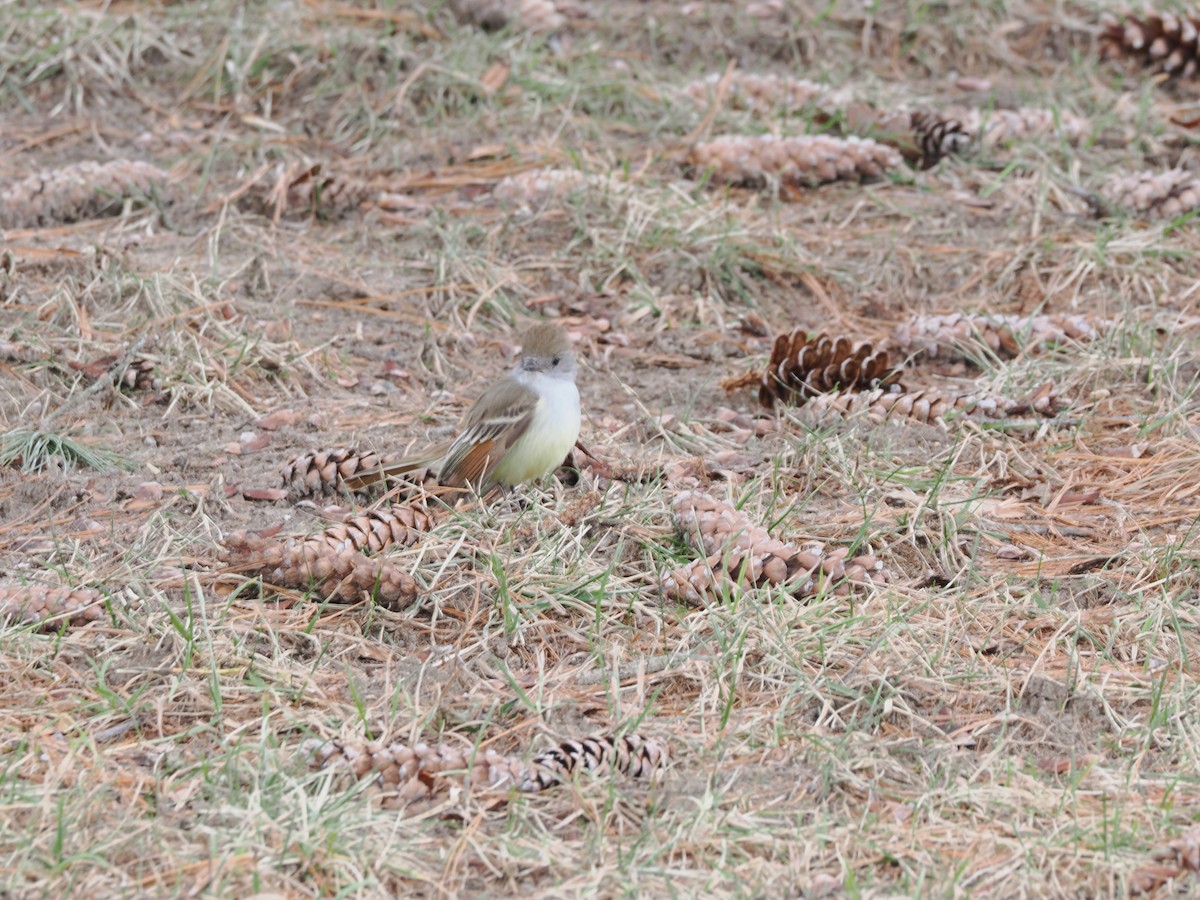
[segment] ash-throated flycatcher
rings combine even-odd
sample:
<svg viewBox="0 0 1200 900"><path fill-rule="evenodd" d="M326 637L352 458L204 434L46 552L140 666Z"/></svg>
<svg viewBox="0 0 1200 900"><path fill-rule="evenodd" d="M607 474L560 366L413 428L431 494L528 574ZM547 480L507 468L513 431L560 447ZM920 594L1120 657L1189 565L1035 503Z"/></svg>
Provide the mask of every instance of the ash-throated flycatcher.
<svg viewBox="0 0 1200 900"><path fill-rule="evenodd" d="M535 479L555 469L563 462L577 440L581 424L580 401L575 381L577 364L568 335L557 325L541 324L531 327L523 336L521 355L516 367L485 390L464 417L459 434L453 441L347 479L345 484L352 490L426 466L438 471L440 484L457 489L468 485L481 490L496 484L512 485Z"/></svg>

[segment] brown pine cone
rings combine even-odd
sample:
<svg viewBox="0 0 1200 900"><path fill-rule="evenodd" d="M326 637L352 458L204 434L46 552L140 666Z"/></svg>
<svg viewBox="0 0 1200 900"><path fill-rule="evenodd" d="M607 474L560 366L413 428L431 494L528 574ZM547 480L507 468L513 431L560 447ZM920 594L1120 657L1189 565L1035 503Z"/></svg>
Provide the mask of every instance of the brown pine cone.
<svg viewBox="0 0 1200 900"><path fill-rule="evenodd" d="M126 200L149 195L155 187L166 184L169 176L166 172L148 163L124 159L103 163L84 161L55 170L45 171L17 182L0 191L0 228L40 227L68 223L120 213Z"/></svg>
<svg viewBox="0 0 1200 900"><path fill-rule="evenodd" d="M397 610L405 608L416 600L419 590L414 579L384 559L368 557L349 547L338 549L322 540L271 540L250 532L239 531L227 536L221 555L224 564L248 574L258 574L268 583L299 590L314 589L326 596L346 602L357 602L365 596L375 599L386 608Z"/></svg>
<svg viewBox="0 0 1200 900"><path fill-rule="evenodd" d="M144 358L134 358L120 377L120 385L125 389L131 391L144 391L161 388L161 380L155 376L155 365L151 360Z"/></svg>
<svg viewBox="0 0 1200 900"><path fill-rule="evenodd" d="M779 109L794 111L820 102L828 90L823 86L807 80L771 75L759 75L736 71L729 80L728 98L732 106L763 112ZM706 105L711 102L714 94L723 77L721 73L713 73L703 79L691 82L685 86L684 91L696 103Z"/></svg>
<svg viewBox="0 0 1200 900"><path fill-rule="evenodd" d="M64 623L71 625L79 625L102 620L105 615L105 597L100 591L89 588L75 588L37 583L20 583L12 579L0 579L0 621L7 620L28 624L40 624L43 628L56 629Z"/></svg>
<svg viewBox="0 0 1200 900"><path fill-rule="evenodd" d="M319 534L307 538L305 542L318 542L325 543L338 552L347 548L364 553L377 553L391 545L410 546L433 527L434 519L431 513L421 505L397 505L386 510L380 509L347 516L343 522L329 527Z"/></svg>
<svg viewBox="0 0 1200 900"><path fill-rule="evenodd" d="M606 174L587 174L576 169L558 168L540 168L505 177L493 188L493 197L502 202L528 208L540 207L552 200L559 200L579 191L588 190L594 191L596 195L618 197L629 190L629 184Z"/></svg>
<svg viewBox="0 0 1200 900"><path fill-rule="evenodd" d="M760 377L759 400L765 407L772 408L777 400L801 404L810 397L833 390L852 388L870 388L895 383L900 373L891 366L887 350L876 350L868 341L855 342L849 337L820 334L809 337L803 328L778 335L775 340L770 361Z"/></svg>
<svg viewBox="0 0 1200 900"><path fill-rule="evenodd" d="M1013 358L1027 348L1038 350L1061 344L1094 340L1113 326L1110 321L1077 314L1036 315L1024 317L1015 315L950 313L916 315L896 328L893 334L893 343L901 350L915 355L970 359L987 350L1000 357Z"/></svg>
<svg viewBox="0 0 1200 900"><path fill-rule="evenodd" d="M1018 400L947 392L930 389L904 393L891 392L881 389L870 391L831 393L814 398L804 409L819 420L826 414L846 417L862 413L877 422L909 419L926 424L944 424L955 417L966 416L1001 419L1032 413L1040 416L1053 417L1063 408L1051 382L1046 382L1029 398Z"/></svg>
<svg viewBox="0 0 1200 900"><path fill-rule="evenodd" d="M123 357L113 354L109 354L84 363L72 361L67 362L68 367L81 373L90 380L94 381L111 373L115 384L124 391L137 391L161 388L161 380L155 376L155 365L152 360L140 357L130 360L123 371L118 373L111 371Z"/></svg>
<svg viewBox="0 0 1200 900"><path fill-rule="evenodd" d="M323 172L321 163L294 162L277 168L273 184L262 203L262 212L277 221L285 214L316 216L323 219L335 219L355 211L377 197L380 192L364 181L344 174Z"/></svg>
<svg viewBox="0 0 1200 900"><path fill-rule="evenodd" d="M1173 219L1200 210L1200 177L1191 171L1180 169L1173 169L1161 172L1142 172L1116 178L1110 181L1104 190L1105 196L1114 207L1142 215L1149 219Z"/></svg>
<svg viewBox="0 0 1200 900"><path fill-rule="evenodd" d="M928 169L946 156L962 154L969 146L974 138L974 132L959 119L951 117L946 117L931 111L915 111L910 115L910 126L918 149L921 168Z"/></svg>
<svg viewBox="0 0 1200 900"><path fill-rule="evenodd" d="M992 147L1012 141L1043 136L1057 136L1074 143L1086 132L1087 121L1069 111L1030 107L1020 107L1015 109L969 110L961 115L961 120L968 131L977 136L982 145Z"/></svg>
<svg viewBox="0 0 1200 900"><path fill-rule="evenodd" d="M675 523L684 539L707 556L667 573L663 580L663 589L668 597L695 603L733 587L745 588L780 585L796 597L814 594L823 583L833 584L835 593L848 593L853 587L883 584L889 579L880 560L867 554L849 560L847 548L842 548L826 553L823 546L815 542L804 547L772 538L766 530L752 524L747 516L732 506L700 492L688 491L678 495L673 503Z"/></svg>
<svg viewBox="0 0 1200 900"><path fill-rule="evenodd" d="M442 744L434 747L424 744L409 746L399 742L343 741L308 740L303 747L313 769L346 768L355 780L374 774L378 786L406 801L432 794L442 784L456 783L491 788L513 787L521 792L538 792L562 783L576 771L606 772L615 771L636 778L650 777L667 763L668 751L663 743L634 734L625 737L595 736L579 741L568 741L526 763L515 757L506 757L491 749L455 748Z"/></svg>
<svg viewBox="0 0 1200 900"><path fill-rule="evenodd" d="M344 480L365 471L369 471L390 463L399 458L394 454L381 455L373 451L361 451L351 448L334 448L325 450L309 450L292 458L280 468L283 484L294 496L335 493L341 486ZM436 476L426 470L419 470L411 473L411 483L435 486L437 482Z"/></svg>
<svg viewBox="0 0 1200 900"><path fill-rule="evenodd" d="M718 137L695 145L689 153L687 165L698 174L710 173L714 182L759 188L777 184L787 188L810 187L841 180L864 180L878 177L900 165L901 157L894 149L871 140L856 137L838 138L821 135L784 138L766 135L757 137L739 136Z"/></svg>
<svg viewBox="0 0 1200 900"><path fill-rule="evenodd" d="M39 358L39 354L32 345L0 339L0 361L16 363L28 363L33 362ZM0 275L4 274L0 269Z"/></svg>
<svg viewBox="0 0 1200 900"><path fill-rule="evenodd" d="M1057 136L1075 142L1086 130L1086 121L1067 111L1028 107L986 110L953 108L948 111L916 110L882 110L865 103L851 103L829 122L852 130L869 132L881 142L899 151L910 162L927 169L946 156L964 154L974 143L990 148L1013 140L1043 136Z"/></svg>
<svg viewBox="0 0 1200 900"><path fill-rule="evenodd" d="M1133 58L1144 65L1173 77L1191 77L1196 74L1199 63L1198 37L1200 33L1200 17L1166 12L1147 11L1142 17L1127 13L1119 19L1106 13L1101 19L1104 30L1100 37L1101 59Z"/></svg>

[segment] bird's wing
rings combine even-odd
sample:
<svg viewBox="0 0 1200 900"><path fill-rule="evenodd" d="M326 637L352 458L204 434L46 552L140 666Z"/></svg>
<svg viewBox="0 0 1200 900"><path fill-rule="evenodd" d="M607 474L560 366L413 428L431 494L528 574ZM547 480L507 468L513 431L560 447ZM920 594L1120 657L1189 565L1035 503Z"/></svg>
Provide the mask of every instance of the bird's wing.
<svg viewBox="0 0 1200 900"><path fill-rule="evenodd" d="M459 488L469 483L478 487L487 485L492 472L529 427L539 398L536 392L509 378L504 378L487 389L468 412L463 421L463 430L450 447L440 474L441 485Z"/></svg>

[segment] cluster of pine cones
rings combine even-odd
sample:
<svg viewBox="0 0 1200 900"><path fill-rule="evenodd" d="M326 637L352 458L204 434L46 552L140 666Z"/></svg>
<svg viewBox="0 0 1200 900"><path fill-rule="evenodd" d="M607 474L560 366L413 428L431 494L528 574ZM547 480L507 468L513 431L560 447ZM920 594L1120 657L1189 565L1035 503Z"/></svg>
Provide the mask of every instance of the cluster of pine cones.
<svg viewBox="0 0 1200 900"><path fill-rule="evenodd" d="M588 771L597 774L616 772L634 778L649 778L668 762L668 750L664 743L635 734L623 737L599 736L564 742L527 763L516 757L504 756L491 749L456 748L443 744L435 746L383 741L332 741L310 740L303 745L313 769L343 771L355 779L372 778L387 802L404 804L430 796L443 786L455 783L486 789L514 788L522 792L539 792L563 783L575 772Z"/></svg>

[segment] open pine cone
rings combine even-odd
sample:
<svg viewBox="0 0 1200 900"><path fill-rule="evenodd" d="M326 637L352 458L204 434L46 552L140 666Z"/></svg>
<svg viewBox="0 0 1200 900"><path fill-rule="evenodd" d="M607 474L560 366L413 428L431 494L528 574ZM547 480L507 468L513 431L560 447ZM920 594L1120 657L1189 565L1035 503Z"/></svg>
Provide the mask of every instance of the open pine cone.
<svg viewBox="0 0 1200 900"><path fill-rule="evenodd" d="M819 135L784 138L769 135L755 136L722 136L695 145L689 152L687 167L698 173L710 172L713 182L759 188L774 184L787 188L811 187L841 180L859 181L878 177L901 165L901 156L894 149L869 139L855 137L841 138Z"/></svg>
<svg viewBox="0 0 1200 900"><path fill-rule="evenodd" d="M891 366L888 353L865 341L855 342L849 337L820 334L809 337L803 328L777 335L770 360L760 379L759 397L762 404L770 409L778 400L800 403L816 395L839 389L876 387L895 383L900 373Z"/></svg>
<svg viewBox="0 0 1200 900"><path fill-rule="evenodd" d="M944 424L955 417L968 416L975 418L1004 419L1030 414L1052 418L1062 410L1063 405L1053 382L1046 382L1027 398L1015 399L931 389L900 393L884 389L827 393L814 398L801 412L819 422L829 417L847 417L862 413L875 422L911 420L925 424Z"/></svg>
<svg viewBox="0 0 1200 900"><path fill-rule="evenodd" d="M34 583L23 584L11 579L0 579L0 622L10 620L54 629L64 622L70 625L80 625L103 619L106 614L104 595L96 589Z"/></svg>
<svg viewBox="0 0 1200 900"><path fill-rule="evenodd" d="M280 467L283 485L294 496L334 493L342 487L343 481L361 473L370 471L395 461L398 457L394 454L379 454L373 451L360 451L354 448L341 447L322 450L310 450L297 455ZM419 470L408 475L407 480L414 484L436 485L436 476L428 470Z"/></svg>
<svg viewBox="0 0 1200 900"><path fill-rule="evenodd" d="M932 111L916 111L910 114L910 125L919 155L920 168L930 168L944 157L963 153L974 139L974 132L962 120L952 117L948 117Z"/></svg>
<svg viewBox="0 0 1200 900"><path fill-rule="evenodd" d="M227 537L222 548L221 558L225 564L243 573L260 575L266 582L284 587L302 590L312 588L331 598L350 603L370 596L389 609L402 610L416 600L418 593L417 583L411 576L383 558L366 556L348 544L339 548L328 541L320 539L299 540L295 539L275 540L251 532L237 531Z"/></svg>
<svg viewBox="0 0 1200 900"><path fill-rule="evenodd" d="M457 748L444 744L432 746L423 743L410 746L397 742L307 740L303 748L315 769L342 769L358 780L374 775L376 785L402 802L420 799L454 783L490 788L512 787L521 792L540 792L568 780L575 771L589 771L598 774L613 771L637 778L650 777L666 764L669 755L665 743L634 734L624 737L596 736L577 741L567 741L526 763L517 757L506 757L491 749Z"/></svg>
<svg viewBox="0 0 1200 900"><path fill-rule="evenodd" d="M918 314L895 328L893 335L893 345L906 352L929 357L970 358L986 351L1005 358L1017 357L1025 348L1039 350L1060 344L1093 340L1113 326L1110 321L1079 314L1055 314L1024 316L1005 314L972 314L955 312L946 314Z"/></svg>
<svg viewBox="0 0 1200 900"><path fill-rule="evenodd" d="M793 596L806 596L816 593L823 583L832 585L835 594L845 594L857 587L885 584L888 578L881 561L868 554L849 559L847 547L827 552L819 543L802 546L772 538L766 530L752 524L747 515L730 505L698 491L687 491L678 495L673 503L675 523L682 536L704 556L666 574L661 584L668 597L695 603L733 587L747 588L781 585Z"/></svg>
<svg viewBox="0 0 1200 900"><path fill-rule="evenodd" d="M43 172L13 183L0 191L0 228L38 227L68 223L119 213L126 200L147 195L168 182L168 173L151 164L136 160L120 159L104 163L84 161L58 169Z"/></svg>
<svg viewBox="0 0 1200 900"><path fill-rule="evenodd" d="M338 553L347 548L364 553L377 553L391 545L410 546L434 526L434 516L421 504L402 504L386 509L377 509L358 514L348 515L343 522L332 525L320 533L305 540L326 543Z"/></svg>
<svg viewBox="0 0 1200 900"><path fill-rule="evenodd" d="M350 213L377 197L380 192L363 180L345 174L325 171L320 163L300 161L277 165L272 185L262 200L262 211L277 221L285 215L316 216L327 219L335 219Z"/></svg>
<svg viewBox="0 0 1200 900"><path fill-rule="evenodd" d="M1104 191L1105 196L1115 207L1153 219L1174 219L1200 209L1200 178L1193 172L1181 169L1171 169L1161 172L1141 172L1116 178L1109 182Z"/></svg>
<svg viewBox="0 0 1200 900"><path fill-rule="evenodd" d="M1108 15L1101 18L1104 30L1100 37L1101 58L1106 59L1130 58L1172 77L1193 77L1200 66L1200 48L1197 43L1200 36L1200 16L1149 11L1140 17L1130 13L1118 18Z"/></svg>
<svg viewBox="0 0 1200 900"><path fill-rule="evenodd" d="M732 106L763 112L778 108L789 110L798 110L820 101L827 91L825 87L809 80L772 75L759 75L747 72L735 72L730 79L728 100ZM708 105L723 77L721 73L713 73L702 79L691 82L684 88L685 93L697 103Z"/></svg>

